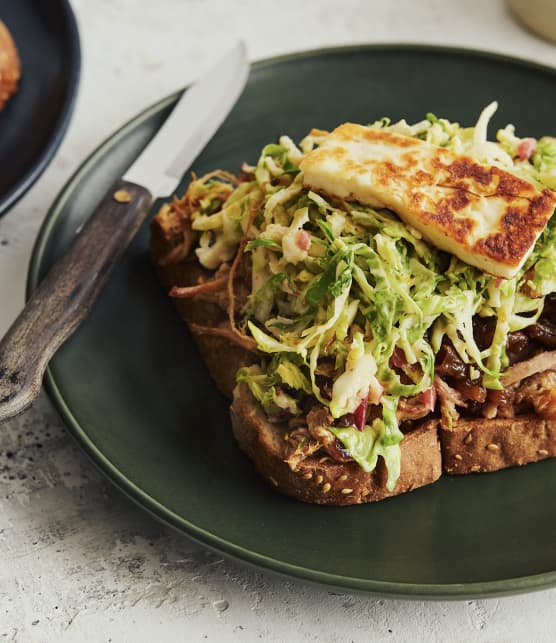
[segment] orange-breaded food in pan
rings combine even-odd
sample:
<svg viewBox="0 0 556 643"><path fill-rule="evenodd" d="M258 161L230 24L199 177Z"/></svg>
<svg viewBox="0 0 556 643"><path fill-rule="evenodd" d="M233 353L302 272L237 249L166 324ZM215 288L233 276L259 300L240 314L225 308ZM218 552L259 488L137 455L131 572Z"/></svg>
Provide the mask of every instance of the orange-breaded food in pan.
<svg viewBox="0 0 556 643"><path fill-rule="evenodd" d="M21 74L21 68L20 61L17 49L13 39L5 24L0 19L0 111L17 90L19 81Z"/></svg>

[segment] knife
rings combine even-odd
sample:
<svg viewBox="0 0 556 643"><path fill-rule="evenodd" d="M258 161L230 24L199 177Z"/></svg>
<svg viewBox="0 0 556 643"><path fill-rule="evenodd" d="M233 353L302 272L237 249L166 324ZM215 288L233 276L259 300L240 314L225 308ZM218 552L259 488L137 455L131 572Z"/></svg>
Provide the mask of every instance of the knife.
<svg viewBox="0 0 556 643"><path fill-rule="evenodd" d="M143 222L156 198L169 196L177 187L183 175L215 133L240 96L247 80L249 68L244 42L240 42L205 75L186 90L161 128L122 177L116 181L63 256L53 266L33 294L0 343L0 422L25 410L39 394L43 375L50 358L87 316L116 264Z"/></svg>

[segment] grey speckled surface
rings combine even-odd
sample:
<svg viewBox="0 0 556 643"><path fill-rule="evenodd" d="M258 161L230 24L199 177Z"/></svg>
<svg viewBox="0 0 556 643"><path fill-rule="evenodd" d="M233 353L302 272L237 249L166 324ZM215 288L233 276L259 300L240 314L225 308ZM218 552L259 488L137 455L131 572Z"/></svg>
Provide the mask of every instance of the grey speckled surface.
<svg viewBox="0 0 556 643"><path fill-rule="evenodd" d="M0 427L0 640L12 641L246 641L262 639L270 641L554 641L556 590L497 600L429 603L393 601L337 593L295 581L288 581L226 560L169 531L135 507L104 481L68 436L44 395L28 413ZM0 333L5 330L22 305L26 268L34 237L49 204L81 160L119 124L156 99L191 80L205 64L227 48L239 34L247 40L253 60L298 49L356 42L408 41L463 45L505 52L556 65L556 47L529 35L514 23L501 0L327 0L320 1L218 0L74 0L84 47L83 81L74 120L54 162L28 195L0 224Z"/></svg>

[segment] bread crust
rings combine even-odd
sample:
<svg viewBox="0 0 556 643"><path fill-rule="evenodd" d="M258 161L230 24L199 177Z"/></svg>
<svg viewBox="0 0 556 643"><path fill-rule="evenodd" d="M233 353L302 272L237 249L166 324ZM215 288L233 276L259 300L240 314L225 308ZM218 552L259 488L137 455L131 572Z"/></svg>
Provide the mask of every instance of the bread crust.
<svg viewBox="0 0 556 643"><path fill-rule="evenodd" d="M391 492L386 489L387 472L384 460L380 458L374 471L366 474L356 462L341 463L320 455L308 456L293 470L284 460L284 436L286 429L285 425L270 423L262 408L252 396L246 384L240 382L235 389L231 409L231 416L234 435L241 449L251 460L264 480L279 491L298 500L310 503L343 506L377 501L409 491L436 481L442 473L441 456L437 433L437 420L428 421L406 435L400 444L401 450L401 471L395 489Z"/></svg>
<svg viewBox="0 0 556 643"><path fill-rule="evenodd" d="M440 429L440 439L444 472L450 474L463 474L494 471L509 467L523 465L556 456L556 421L543 419L533 415L528 415L507 419L502 418L492 419L459 420L451 430Z"/></svg>

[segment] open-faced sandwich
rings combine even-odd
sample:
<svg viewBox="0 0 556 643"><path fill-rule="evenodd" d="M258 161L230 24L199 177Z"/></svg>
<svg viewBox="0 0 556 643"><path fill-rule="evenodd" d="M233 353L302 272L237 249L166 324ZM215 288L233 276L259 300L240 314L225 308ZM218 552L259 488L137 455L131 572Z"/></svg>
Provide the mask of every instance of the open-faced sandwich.
<svg viewBox="0 0 556 643"><path fill-rule="evenodd" d="M342 124L330 133L313 129L298 147L286 136L264 148L256 166L244 165L238 177L219 170L192 181L183 197L164 205L152 223L152 254L164 282L198 345L209 370L221 391L232 398L231 415L235 438L266 481L285 494L307 502L344 505L380 500L433 482L443 474L486 472L556 456L556 220L551 218L556 205L556 139L519 138L511 124L497 132L496 142L487 140L487 124L497 105L491 104L482 112L475 127L466 128L430 114L415 125L383 119L370 125Z"/></svg>

